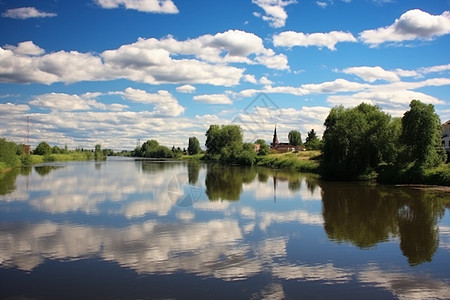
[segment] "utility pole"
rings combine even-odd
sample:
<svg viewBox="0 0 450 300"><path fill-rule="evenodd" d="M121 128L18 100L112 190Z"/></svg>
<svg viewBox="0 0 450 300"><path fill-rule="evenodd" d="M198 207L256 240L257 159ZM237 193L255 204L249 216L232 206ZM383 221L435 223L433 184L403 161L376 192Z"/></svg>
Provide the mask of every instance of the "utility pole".
<svg viewBox="0 0 450 300"><path fill-rule="evenodd" d="M29 125L30 119L28 115L27 117L27 128L26 143L24 147L24 151L26 155L29 155L30 153L29 135Z"/></svg>

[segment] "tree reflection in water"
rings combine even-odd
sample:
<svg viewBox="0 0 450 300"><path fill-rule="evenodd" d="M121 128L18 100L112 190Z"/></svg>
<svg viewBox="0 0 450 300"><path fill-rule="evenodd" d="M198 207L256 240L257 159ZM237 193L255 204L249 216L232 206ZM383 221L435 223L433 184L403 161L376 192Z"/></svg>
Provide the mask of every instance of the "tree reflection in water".
<svg viewBox="0 0 450 300"><path fill-rule="evenodd" d="M400 245L403 255L407 257L410 265L416 265L426 262L430 262L437 249L439 241L438 220L444 216L445 210L446 195L408 188L397 187L393 193L392 187L373 186L338 183L321 183L324 224L325 231L330 239L340 242L349 242L361 248L372 248L380 242L386 241L392 236L400 236Z"/></svg>
<svg viewBox="0 0 450 300"><path fill-rule="evenodd" d="M26 176L30 174L31 172L31 167L24 167L22 168L15 168L5 172L0 172L0 195L6 195L11 193L16 190L16 180L18 175L22 175Z"/></svg>
<svg viewBox="0 0 450 300"><path fill-rule="evenodd" d="M244 168L236 166L223 166L215 164L209 164L207 167L207 172L205 180L206 190L206 194L211 201L223 200L238 201L241 193L243 184L252 182L255 178L257 174L255 168Z"/></svg>

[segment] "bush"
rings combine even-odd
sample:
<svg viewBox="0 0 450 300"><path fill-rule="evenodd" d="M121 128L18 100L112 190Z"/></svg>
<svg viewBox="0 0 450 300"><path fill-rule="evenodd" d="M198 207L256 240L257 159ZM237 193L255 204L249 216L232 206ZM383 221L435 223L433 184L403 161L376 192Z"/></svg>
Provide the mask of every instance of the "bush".
<svg viewBox="0 0 450 300"><path fill-rule="evenodd" d="M432 169L425 170L424 175L423 183L437 185L450 186L450 164L446 164Z"/></svg>

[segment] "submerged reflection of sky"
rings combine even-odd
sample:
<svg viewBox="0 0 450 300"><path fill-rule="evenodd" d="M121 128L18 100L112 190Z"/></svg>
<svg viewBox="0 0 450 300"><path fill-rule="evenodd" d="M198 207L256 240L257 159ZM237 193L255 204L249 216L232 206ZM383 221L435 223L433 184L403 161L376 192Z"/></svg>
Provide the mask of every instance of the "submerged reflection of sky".
<svg viewBox="0 0 450 300"><path fill-rule="evenodd" d="M260 274L270 274L275 280L304 282L317 281L330 284L346 284L356 279L360 284L374 286L391 291L397 298L449 298L448 280L433 279L424 268L420 274L414 274L399 257L398 242L395 238L378 245L377 249L362 251L348 244L337 244L329 241L322 228L324 220L321 211L320 186L310 191L303 180L297 190L289 189L287 180L277 182L276 191L271 177L265 182L255 181L243 184L240 201L209 201L205 193L192 207L182 208L177 206L167 193L167 181L185 171L185 164L179 164L141 174L129 170L121 163L114 162L93 170L89 164L81 164L78 171L84 176L73 176L74 165L56 170L43 177L32 172L30 178L18 177L16 191L0 198L2 216L8 213L6 208L16 207L26 210L26 214L14 213L19 218L0 223L0 262L3 267L16 267L30 272L47 259L63 261L85 259L95 256L113 262L142 274L171 274L181 271L227 281L244 280ZM439 250L448 252L448 226L444 219L440 227L441 244ZM272 284L260 293L284 295L283 285ZM205 168L200 168L198 182L205 182ZM28 179L28 189L22 188ZM273 196L276 192L276 203Z"/></svg>

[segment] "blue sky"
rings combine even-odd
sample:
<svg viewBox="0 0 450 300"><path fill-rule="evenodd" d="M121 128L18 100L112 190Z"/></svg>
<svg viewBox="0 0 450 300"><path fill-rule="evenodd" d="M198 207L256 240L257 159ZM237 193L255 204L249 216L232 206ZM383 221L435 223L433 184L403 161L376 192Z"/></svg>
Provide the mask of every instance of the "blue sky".
<svg viewBox="0 0 450 300"><path fill-rule="evenodd" d="M304 140L309 130L314 129L320 134L324 131L323 123L331 108L337 105L353 107L362 102L378 105L393 117L401 117L413 98L433 104L442 122L450 119L450 0L421 1L379 0L233 0L229 1L131 0L35 1L0 1L0 136L19 143L26 142L28 116L30 144L34 147L41 141L60 146L93 148L99 142L104 148L133 149L138 142L154 139L167 146L187 147L188 138L195 135L204 145L206 129L212 124L236 124L242 127L246 142L261 138L270 142L275 124L281 141L286 140L289 130L299 130Z"/></svg>

